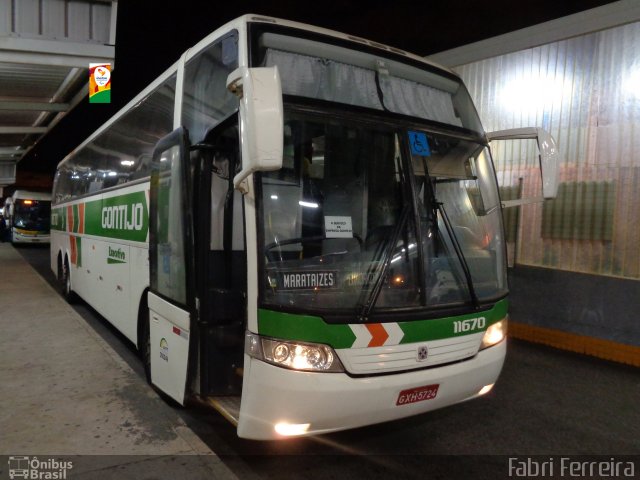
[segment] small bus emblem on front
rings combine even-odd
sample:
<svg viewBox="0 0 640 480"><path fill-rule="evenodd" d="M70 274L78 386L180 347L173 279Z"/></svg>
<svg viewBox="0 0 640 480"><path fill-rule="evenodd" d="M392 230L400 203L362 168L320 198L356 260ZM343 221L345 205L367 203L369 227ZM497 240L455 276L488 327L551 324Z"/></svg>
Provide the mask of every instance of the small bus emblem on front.
<svg viewBox="0 0 640 480"><path fill-rule="evenodd" d="M418 350L418 361L423 361L427 359L428 354L428 350L427 346L420 346Z"/></svg>

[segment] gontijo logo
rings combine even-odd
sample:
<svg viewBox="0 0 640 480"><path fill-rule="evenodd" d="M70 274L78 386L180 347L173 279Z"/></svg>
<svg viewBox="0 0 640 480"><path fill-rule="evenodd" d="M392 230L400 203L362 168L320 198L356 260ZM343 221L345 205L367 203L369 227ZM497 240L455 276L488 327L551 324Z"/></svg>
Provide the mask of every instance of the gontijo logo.
<svg viewBox="0 0 640 480"><path fill-rule="evenodd" d="M133 191L133 192L112 196L98 200L93 200L86 202L86 206L83 210L83 215L78 215L79 219L84 218L84 229L81 233L98 236L140 242L147 242L149 225L148 208L148 200L146 191ZM67 214L67 222L72 219Z"/></svg>
<svg viewBox="0 0 640 480"><path fill-rule="evenodd" d="M144 223L144 209L142 203L134 203L136 204L124 205L106 206L102 208L101 217L101 225L103 229L135 230L139 231L143 229Z"/></svg>

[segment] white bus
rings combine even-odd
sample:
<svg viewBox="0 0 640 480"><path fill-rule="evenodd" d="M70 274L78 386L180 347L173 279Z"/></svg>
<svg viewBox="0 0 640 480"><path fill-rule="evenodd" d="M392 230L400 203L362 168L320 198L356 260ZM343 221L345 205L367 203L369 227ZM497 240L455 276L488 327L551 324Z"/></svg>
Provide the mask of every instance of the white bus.
<svg viewBox="0 0 640 480"><path fill-rule="evenodd" d="M11 197L6 198L4 210L6 225L9 230L8 237L12 243L16 244L27 243L48 243L50 239L51 194L21 190L16 190Z"/></svg>
<svg viewBox="0 0 640 480"><path fill-rule="evenodd" d="M139 347L150 383L180 404L196 397L210 403L236 425L239 437L271 439L336 431L402 418L471 399L491 390L501 370L506 353L507 285L501 206L488 141L468 92L457 75L410 53L351 36L278 19L247 15L228 23L185 52L178 61L58 165L53 192L51 263L68 298L78 294Z"/></svg>

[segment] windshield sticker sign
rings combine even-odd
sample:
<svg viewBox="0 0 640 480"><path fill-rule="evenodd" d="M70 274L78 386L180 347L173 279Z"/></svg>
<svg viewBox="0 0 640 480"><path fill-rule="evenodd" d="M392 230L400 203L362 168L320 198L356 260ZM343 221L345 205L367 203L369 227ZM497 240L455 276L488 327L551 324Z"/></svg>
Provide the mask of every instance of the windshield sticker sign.
<svg viewBox="0 0 640 480"><path fill-rule="evenodd" d="M352 220L350 216L325 216L325 234L326 238L353 238Z"/></svg>
<svg viewBox="0 0 640 480"><path fill-rule="evenodd" d="M408 133L411 152L413 155L426 156L431 156L431 153L429 145L426 134L423 132L409 131Z"/></svg>
<svg viewBox="0 0 640 480"><path fill-rule="evenodd" d="M357 287L368 286L373 283L374 283L377 277L377 273L375 272L360 272L362 273L354 272L350 273L344 276L344 287Z"/></svg>
<svg viewBox="0 0 640 480"><path fill-rule="evenodd" d="M277 288L281 290L315 290L336 288L337 284L337 272L333 271L306 271L302 272L279 272L278 277Z"/></svg>

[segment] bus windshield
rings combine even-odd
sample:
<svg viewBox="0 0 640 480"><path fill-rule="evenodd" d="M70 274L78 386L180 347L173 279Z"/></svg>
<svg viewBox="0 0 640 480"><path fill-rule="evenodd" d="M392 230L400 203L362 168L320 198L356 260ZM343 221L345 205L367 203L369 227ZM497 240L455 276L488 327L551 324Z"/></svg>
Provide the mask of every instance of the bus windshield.
<svg viewBox="0 0 640 480"><path fill-rule="evenodd" d="M263 263L262 304L298 310L347 312L367 315L373 310L430 308L465 304L471 301L488 302L506 295L506 286L501 219L495 176L488 152L483 145L451 136L396 128L339 117L289 111L285 118L285 150L282 169L257 175L262 199L259 220ZM417 139L423 143L424 151L410 144Z"/></svg>
<svg viewBox="0 0 640 480"><path fill-rule="evenodd" d="M49 231L50 227L51 201L33 200L23 200L19 199L15 201L14 220L14 226L20 228L27 230L40 231Z"/></svg>

